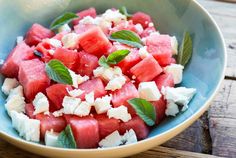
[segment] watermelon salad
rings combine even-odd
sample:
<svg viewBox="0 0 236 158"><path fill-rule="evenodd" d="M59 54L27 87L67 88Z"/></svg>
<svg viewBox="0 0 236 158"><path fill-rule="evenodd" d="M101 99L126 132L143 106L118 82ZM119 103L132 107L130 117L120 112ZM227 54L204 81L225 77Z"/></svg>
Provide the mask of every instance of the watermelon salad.
<svg viewBox="0 0 236 158"><path fill-rule="evenodd" d="M80 148L84 149L113 147L130 144L147 138L151 129L157 126L167 117L173 117L187 109L189 104L197 89L175 86L182 82L184 67L190 59L192 51L192 42L189 33L185 32L180 47L175 36L160 33L154 26L152 19L148 14L141 12L129 14L124 6L120 10L112 8L107 10L102 14L97 15L95 8L91 8L75 13L67 12L55 19L48 28L36 23L32 25L24 36L17 37L17 43L15 47L1 66L1 74L5 75L5 80L1 88L3 93L7 96L5 107L7 113L12 120L12 125L22 138L28 141L37 142L43 142L47 146L69 148Z"/></svg>

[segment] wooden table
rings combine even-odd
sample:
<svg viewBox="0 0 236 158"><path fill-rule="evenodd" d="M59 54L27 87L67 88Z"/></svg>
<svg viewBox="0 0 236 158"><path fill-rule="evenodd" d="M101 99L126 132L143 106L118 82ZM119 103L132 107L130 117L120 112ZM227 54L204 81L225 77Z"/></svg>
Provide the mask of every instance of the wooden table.
<svg viewBox="0 0 236 158"><path fill-rule="evenodd" d="M212 158L220 156L236 158L236 3L229 3L211 0L198 0L210 13L216 21L222 30L226 43L228 54L228 61L225 80L224 81L221 89L212 104L210 109L197 121L190 127L182 133L171 140L162 145L162 147L157 147L150 150L131 157L130 158L166 158L194 158L207 157ZM17 148L2 140L0 140L0 158L43 158L40 156L34 155Z"/></svg>

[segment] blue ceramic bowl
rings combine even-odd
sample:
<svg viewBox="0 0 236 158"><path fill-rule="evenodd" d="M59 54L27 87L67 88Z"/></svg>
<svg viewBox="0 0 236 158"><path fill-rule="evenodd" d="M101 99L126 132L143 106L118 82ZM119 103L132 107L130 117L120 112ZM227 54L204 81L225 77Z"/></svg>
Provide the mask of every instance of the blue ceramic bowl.
<svg viewBox="0 0 236 158"><path fill-rule="evenodd" d="M50 21L65 11L78 11L93 6L100 12L112 7L117 7L126 6L130 12L141 11L145 12L151 15L161 33L166 33L177 36L179 42L182 38L183 31L189 31L193 38L193 55L191 60L184 72L184 76L182 86L197 88L197 94L191 102L187 111L173 118L168 118L159 126L152 130L148 138L135 144L106 149L95 149L87 150L79 149L75 150L47 147L43 145L24 141L18 135L16 131L12 128L11 121L4 108L5 96L0 92L0 102L2 106L0 108L0 136L11 143L23 149L42 155L52 157L104 157L117 157L126 156L140 152L161 144L166 141L175 136L192 124L195 120L199 118L208 107L216 93L224 77L224 72L226 65L226 53L222 36L219 29L214 21L211 17L196 1L188 0L150 0L146 1L142 0L85 0L87 1L79 0L75 1L63 0L46 0L42 1L34 0L16 0L6 1L0 0L0 58L5 59L15 44L16 37L20 35L24 35L28 28L35 22L40 23L46 26L49 26ZM4 77L0 77L1 84Z"/></svg>

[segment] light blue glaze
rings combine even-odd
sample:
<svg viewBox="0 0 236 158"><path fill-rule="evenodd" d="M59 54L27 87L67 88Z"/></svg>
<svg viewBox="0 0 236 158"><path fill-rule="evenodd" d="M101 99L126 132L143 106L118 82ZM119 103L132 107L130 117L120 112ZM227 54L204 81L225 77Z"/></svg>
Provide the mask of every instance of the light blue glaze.
<svg viewBox="0 0 236 158"><path fill-rule="evenodd" d="M142 11L146 12L152 16L161 33L166 33L177 36L178 40L181 41L183 32L185 31L189 31L193 38L193 55L189 65L185 68L183 81L181 86L192 87L197 89L197 93L190 104L188 110L174 118L168 118L160 125L151 131L149 137L152 137L168 130L188 119L201 108L208 99L214 92L223 72L225 58L224 51L224 47L219 33L206 13L202 12L191 0L124 0L98 0L75 1L59 0L46 0L42 1L34 0L12 0L10 1L0 0L0 59L6 57L15 44L16 37L20 35L24 35L28 28L35 22L41 23L45 26L49 26L49 22L60 14L65 10L70 11L76 11L93 6L97 8L98 12L106 10L107 8L125 6L128 8L129 12ZM5 96L0 91L0 121L1 119L0 130L9 134L14 137L18 137L18 135L12 127L10 119L4 109ZM1 84L3 80L1 76L0 80Z"/></svg>

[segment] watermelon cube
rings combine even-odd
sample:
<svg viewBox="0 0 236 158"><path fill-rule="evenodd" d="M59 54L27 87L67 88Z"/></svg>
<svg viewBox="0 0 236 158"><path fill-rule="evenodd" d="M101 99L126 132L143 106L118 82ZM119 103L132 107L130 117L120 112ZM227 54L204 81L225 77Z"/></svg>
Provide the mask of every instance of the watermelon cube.
<svg viewBox="0 0 236 158"><path fill-rule="evenodd" d="M108 118L107 115L96 115L94 116L97 121L98 121L99 131L100 139L103 139L107 136L114 132L114 131L119 130L119 122L121 122L117 119L112 118Z"/></svg>
<svg viewBox="0 0 236 158"><path fill-rule="evenodd" d="M174 87L175 83L174 85L174 78L172 74L168 73L163 73L165 74L162 74L156 77L154 80L159 90L163 89L161 88L164 87Z"/></svg>
<svg viewBox="0 0 236 158"><path fill-rule="evenodd" d="M20 63L24 60L26 60L34 58L33 52L33 48L30 48L27 44L26 46L25 42L22 42L19 44L13 49L4 63L1 68L1 72L4 76L12 78L17 78L18 74L19 68Z"/></svg>
<svg viewBox="0 0 236 158"><path fill-rule="evenodd" d="M77 65L77 69L76 72L83 76L84 75L91 76L93 74L93 70L97 68L98 66L98 58L95 56L91 54L87 53L83 51L79 52L79 60Z"/></svg>
<svg viewBox="0 0 236 158"><path fill-rule="evenodd" d="M28 45L33 46L31 45L36 45L42 41L42 40L46 38L50 38L54 36L54 32L46 28L39 24L35 23L36 24L33 24L31 28L30 28L26 34L25 39L25 41Z"/></svg>
<svg viewBox="0 0 236 158"><path fill-rule="evenodd" d="M164 119L166 115L165 116L166 105L167 107L166 99L165 101L163 95L158 101L152 102L151 102L154 107L155 107L156 113L156 124L158 124Z"/></svg>
<svg viewBox="0 0 236 158"><path fill-rule="evenodd" d="M89 29L83 33L81 35L79 39L79 43L81 47L85 50L85 52L95 55L98 57L102 56L102 55L107 53L112 46L112 45L109 41L105 34L103 32L100 27L96 26L97 27L91 27L93 28Z"/></svg>
<svg viewBox="0 0 236 158"><path fill-rule="evenodd" d="M97 14L96 15L96 11L95 8L91 7L91 8L78 12L77 15L80 17L78 18L77 18L72 21L73 25L77 25L81 19L82 19L87 16L91 16L91 17L95 18Z"/></svg>
<svg viewBox="0 0 236 158"><path fill-rule="evenodd" d="M92 117L88 116L89 117L85 117L69 116L71 117L67 117L68 124L70 124L76 143L78 148L84 149L91 148L96 148L98 147L99 137L99 128L97 120Z"/></svg>
<svg viewBox="0 0 236 158"><path fill-rule="evenodd" d="M35 119L35 115L33 115L34 111L35 111L34 107L32 103L28 103L30 104L26 104L25 107L25 112L28 117L32 119Z"/></svg>
<svg viewBox="0 0 236 158"><path fill-rule="evenodd" d="M60 110L62 107L62 103L65 96L69 96L68 91L67 93L67 89L70 90L72 90L72 87L68 85L60 84L56 84L52 85L46 89L46 92L47 96L52 104L56 110Z"/></svg>
<svg viewBox="0 0 236 158"><path fill-rule="evenodd" d="M171 37L168 35L164 35L152 34L146 38L146 43L148 52L150 52L158 62L161 66L165 66L170 64L172 60L172 52L171 41Z"/></svg>
<svg viewBox="0 0 236 158"><path fill-rule="evenodd" d="M42 92L44 92L46 88L50 85L50 80L46 73L45 68L45 64L39 60L38 59L34 59L32 60L22 61L19 67L19 76L18 74L19 81L24 88L24 92L25 96L28 100L32 101L37 93Z"/></svg>
<svg viewBox="0 0 236 158"><path fill-rule="evenodd" d="M142 25L144 29L148 27L149 23L153 21L152 20L150 16L149 15L142 12L137 12L134 14L133 15L131 19L132 20L134 24L138 24L138 23Z"/></svg>
<svg viewBox="0 0 236 158"><path fill-rule="evenodd" d="M66 122L64 118L65 117L55 117L51 114L47 115L45 115L42 113L40 114L38 114L34 117L38 120L40 120L40 135L41 139L43 139L45 135L46 131L49 131L53 130L54 132L58 132L58 133L64 130L66 126Z"/></svg>
<svg viewBox="0 0 236 158"><path fill-rule="evenodd" d="M36 46L35 50L36 50L42 54L42 57L39 59L45 62L49 62L52 58L52 56L49 52L49 51L51 48L50 44L49 43L44 41L45 42L41 42Z"/></svg>
<svg viewBox="0 0 236 158"><path fill-rule="evenodd" d="M134 117L129 121L127 122L123 122L120 124L120 128L119 131L122 135L123 134L128 130L133 129L135 132L138 140L142 140L146 138L147 138L148 134L149 134L150 130L148 127L140 117L136 116Z"/></svg>
<svg viewBox="0 0 236 158"><path fill-rule="evenodd" d="M75 70L78 63L77 62L79 58L79 53L76 51L71 50L64 48L59 48L61 47L57 48L56 47L55 53L53 55L53 59L55 59L59 60L68 68L72 70Z"/></svg>
<svg viewBox="0 0 236 158"><path fill-rule="evenodd" d="M144 59L130 69L130 72L136 77L138 81L143 82L150 81L152 80L158 75L162 72L162 69L156 60L151 56L145 58Z"/></svg>
<svg viewBox="0 0 236 158"><path fill-rule="evenodd" d="M127 83L120 89L114 92L112 96L112 102L114 107L118 107L122 105L126 106L128 108L128 112L132 115L135 115L136 113L135 111L127 101L128 100L134 98L138 98L139 96L138 92L135 86L132 82L128 82L130 83Z"/></svg>
<svg viewBox="0 0 236 158"><path fill-rule="evenodd" d="M80 84L78 88L84 91L84 93L79 96L83 101L84 99L86 94L90 93L90 92L94 91L94 97L96 98L101 97L105 95L106 95L106 93L104 85L101 79L99 78L95 78L91 80L89 80L87 81L81 84Z"/></svg>

